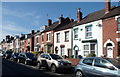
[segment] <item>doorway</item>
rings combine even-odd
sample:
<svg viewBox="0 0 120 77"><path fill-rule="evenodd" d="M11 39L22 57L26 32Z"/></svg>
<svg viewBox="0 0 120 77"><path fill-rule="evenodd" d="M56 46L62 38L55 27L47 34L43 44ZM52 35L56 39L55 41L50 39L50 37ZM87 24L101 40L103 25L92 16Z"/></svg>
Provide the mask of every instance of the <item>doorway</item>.
<svg viewBox="0 0 120 77"><path fill-rule="evenodd" d="M106 57L113 58L113 47L111 43L108 43L106 47L106 51L107 53Z"/></svg>

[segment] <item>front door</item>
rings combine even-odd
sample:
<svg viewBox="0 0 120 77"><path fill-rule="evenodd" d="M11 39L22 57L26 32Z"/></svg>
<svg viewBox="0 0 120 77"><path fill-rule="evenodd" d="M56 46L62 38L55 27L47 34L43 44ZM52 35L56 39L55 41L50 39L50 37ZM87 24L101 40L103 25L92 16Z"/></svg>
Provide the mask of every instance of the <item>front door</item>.
<svg viewBox="0 0 120 77"><path fill-rule="evenodd" d="M112 58L113 58L113 46L107 46L107 57Z"/></svg>

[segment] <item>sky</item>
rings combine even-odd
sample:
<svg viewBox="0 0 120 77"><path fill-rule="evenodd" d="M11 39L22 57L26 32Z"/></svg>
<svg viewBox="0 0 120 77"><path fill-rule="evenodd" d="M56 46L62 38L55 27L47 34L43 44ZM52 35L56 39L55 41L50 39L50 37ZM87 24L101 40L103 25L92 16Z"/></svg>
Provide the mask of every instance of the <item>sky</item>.
<svg viewBox="0 0 120 77"><path fill-rule="evenodd" d="M0 26L0 29L2 29L2 34L0 38L0 41L5 38L6 35L12 35L12 36L26 33L30 33L32 29L33 30L36 30L34 31L40 30L40 26L48 25L47 24L47 20L50 19L54 22L58 20L58 19L63 13L63 17L69 17L75 20L77 20L77 8L81 8L81 12L83 13L83 17L84 17L88 14L105 8L105 3L103 2L2 2L2 26ZM118 3L112 3L112 6L118 6ZM1 8L0 10L1 12Z"/></svg>

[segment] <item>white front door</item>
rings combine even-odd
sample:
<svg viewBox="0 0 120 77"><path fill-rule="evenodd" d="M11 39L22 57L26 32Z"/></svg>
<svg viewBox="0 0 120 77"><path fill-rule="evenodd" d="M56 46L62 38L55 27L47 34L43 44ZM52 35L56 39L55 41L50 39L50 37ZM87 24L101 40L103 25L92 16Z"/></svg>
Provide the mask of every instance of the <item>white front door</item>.
<svg viewBox="0 0 120 77"><path fill-rule="evenodd" d="M107 46L107 57L112 58L113 58L113 46Z"/></svg>

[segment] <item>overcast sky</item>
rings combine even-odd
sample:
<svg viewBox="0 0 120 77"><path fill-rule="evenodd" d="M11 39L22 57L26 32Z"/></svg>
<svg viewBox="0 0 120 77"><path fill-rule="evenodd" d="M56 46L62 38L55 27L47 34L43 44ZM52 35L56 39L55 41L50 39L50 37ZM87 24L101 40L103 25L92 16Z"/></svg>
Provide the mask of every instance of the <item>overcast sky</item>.
<svg viewBox="0 0 120 77"><path fill-rule="evenodd" d="M47 25L47 20L48 18L52 19L53 22L57 21L61 14L63 14L64 17L69 17L75 19L73 20L77 20L77 8L81 8L82 14L83 12L83 17L90 13L103 9L104 9L105 5L105 3L103 2L2 2L2 26L0 26L0 29L2 29L2 37L0 37L0 41L1 40L7 35L14 35L24 33L28 33L32 31L30 30L40 30L40 26ZM118 6L118 3L112 3L112 6Z"/></svg>

